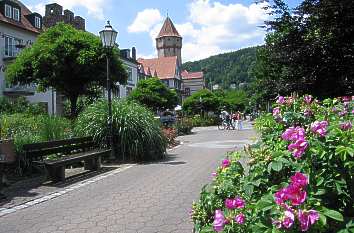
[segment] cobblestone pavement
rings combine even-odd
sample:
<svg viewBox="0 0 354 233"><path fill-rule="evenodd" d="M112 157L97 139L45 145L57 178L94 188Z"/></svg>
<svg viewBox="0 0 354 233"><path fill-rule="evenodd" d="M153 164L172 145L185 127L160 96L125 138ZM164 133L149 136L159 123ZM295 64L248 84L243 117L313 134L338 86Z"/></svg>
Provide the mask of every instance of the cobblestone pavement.
<svg viewBox="0 0 354 233"><path fill-rule="evenodd" d="M57 233L62 232L79 233L84 232L88 233L103 232L143 233L156 232L162 233L173 232L192 233L192 225L189 216L192 201L198 198L201 187L211 180L211 173L216 168L226 152L234 149L237 143L242 144L249 142L255 138L255 133L251 130L233 131L201 130L192 135L179 138L185 144L171 151L167 161L145 164L134 166L124 171L105 178L56 198L22 210L0 217L0 233Z"/></svg>

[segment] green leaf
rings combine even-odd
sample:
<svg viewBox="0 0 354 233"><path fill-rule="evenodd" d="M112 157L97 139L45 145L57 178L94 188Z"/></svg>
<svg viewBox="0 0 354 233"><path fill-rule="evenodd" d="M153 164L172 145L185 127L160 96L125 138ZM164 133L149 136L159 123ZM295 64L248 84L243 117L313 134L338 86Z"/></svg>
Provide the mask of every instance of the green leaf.
<svg viewBox="0 0 354 233"><path fill-rule="evenodd" d="M322 213L328 217L333 219L339 221L343 222L344 220L343 216L340 212L333 210L328 209L324 209L324 211Z"/></svg>
<svg viewBox="0 0 354 233"><path fill-rule="evenodd" d="M244 191L245 189L245 194L249 196L251 196L254 190L254 186L251 184L247 184L246 186L245 184Z"/></svg>
<svg viewBox="0 0 354 233"><path fill-rule="evenodd" d="M316 186L320 186L324 181L324 178L323 177L319 177L317 180L317 182Z"/></svg>
<svg viewBox="0 0 354 233"><path fill-rule="evenodd" d="M327 219L325 215L321 213L319 214L320 218L319 220L320 220L321 225L325 226L327 223Z"/></svg>
<svg viewBox="0 0 354 233"><path fill-rule="evenodd" d="M273 170L278 172L281 171L282 167L283 167L283 163L278 161L274 161L271 163L271 167Z"/></svg>

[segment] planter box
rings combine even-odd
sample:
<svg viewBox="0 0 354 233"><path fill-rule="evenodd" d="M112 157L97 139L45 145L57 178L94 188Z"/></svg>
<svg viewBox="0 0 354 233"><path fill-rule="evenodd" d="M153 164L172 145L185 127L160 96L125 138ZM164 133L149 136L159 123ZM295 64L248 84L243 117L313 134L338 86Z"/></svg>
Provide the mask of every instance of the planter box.
<svg viewBox="0 0 354 233"><path fill-rule="evenodd" d="M11 163L15 162L17 157L16 154L14 145L13 140L0 140L0 161L7 163Z"/></svg>

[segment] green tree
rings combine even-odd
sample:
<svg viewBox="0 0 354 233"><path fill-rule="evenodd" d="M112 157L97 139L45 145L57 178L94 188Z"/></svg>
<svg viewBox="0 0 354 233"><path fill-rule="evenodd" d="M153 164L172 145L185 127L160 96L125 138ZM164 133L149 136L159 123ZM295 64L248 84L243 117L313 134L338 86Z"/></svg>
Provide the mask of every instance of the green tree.
<svg viewBox="0 0 354 233"><path fill-rule="evenodd" d="M140 103L155 111L159 110L172 109L178 104L178 97L176 91L170 89L157 78L151 78L139 81L136 89L131 92L129 99Z"/></svg>
<svg viewBox="0 0 354 233"><path fill-rule="evenodd" d="M106 64L105 51L98 37L90 33L78 30L67 24L60 23L55 26L42 33L32 47L26 48L6 70L6 78L9 83L14 84L36 84L39 90L44 91L53 88L68 98L71 104L71 116L75 118L77 111L77 101L79 96L90 95L97 90L98 86L104 87L106 84ZM127 74L118 56L118 49L115 48L110 55L111 58L110 67L112 83L120 82L124 84L127 79Z"/></svg>
<svg viewBox="0 0 354 233"><path fill-rule="evenodd" d="M256 56L256 51L258 47L251 47L238 50L233 52L221 54L197 61L184 63L182 69L193 72L203 71L207 86L211 88L211 84L218 84L224 89L229 89L230 85L236 85L237 87L241 84L246 84L250 82L251 78L249 72L252 66L254 65Z"/></svg>
<svg viewBox="0 0 354 233"><path fill-rule="evenodd" d="M259 94L258 99L264 99L268 100L274 98L277 94L288 95L294 92L301 94L309 93L320 98L341 96L344 95L353 95L354 85L354 49L353 45L354 25L352 22L354 13L354 1L350 0L304 0L299 6L294 9L290 9L282 0L275 0L273 4L269 8L274 16L274 20L266 22L266 26L269 31L264 48L260 49L258 54L256 66L254 68L255 79L253 85L253 93Z"/></svg>
<svg viewBox="0 0 354 233"><path fill-rule="evenodd" d="M219 98L213 93L210 90L206 89L202 89L193 94L189 97L184 100L183 105L183 110L190 114L196 114L205 112L214 111L214 112L218 111L220 104L221 103Z"/></svg>

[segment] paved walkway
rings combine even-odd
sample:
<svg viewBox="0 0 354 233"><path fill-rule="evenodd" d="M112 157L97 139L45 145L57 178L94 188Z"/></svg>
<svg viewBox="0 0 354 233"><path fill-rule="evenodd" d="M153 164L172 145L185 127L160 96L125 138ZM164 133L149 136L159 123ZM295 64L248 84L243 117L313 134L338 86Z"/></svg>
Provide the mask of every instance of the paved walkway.
<svg viewBox="0 0 354 233"><path fill-rule="evenodd" d="M202 186L210 181L211 175L226 152L242 146L244 143L251 142L255 135L252 130L236 131L220 131L213 129L202 129L191 135L182 137L183 145L171 151L167 161L156 163L137 165L123 171L95 181L65 194L30 207L11 213L0 218L0 233L34 233L38 232L55 233L63 232L77 233L84 232L88 233L103 232L143 233L156 232L166 233L171 232L179 232L188 233L192 232L192 225L189 216L192 201L198 199L199 193Z"/></svg>

